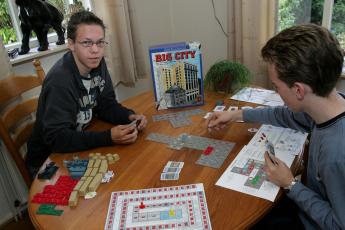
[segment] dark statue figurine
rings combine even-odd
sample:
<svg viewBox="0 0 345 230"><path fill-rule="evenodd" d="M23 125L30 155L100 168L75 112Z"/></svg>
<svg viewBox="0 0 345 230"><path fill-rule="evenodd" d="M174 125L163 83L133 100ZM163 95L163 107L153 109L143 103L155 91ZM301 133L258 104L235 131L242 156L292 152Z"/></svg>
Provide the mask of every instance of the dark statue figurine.
<svg viewBox="0 0 345 230"><path fill-rule="evenodd" d="M15 0L15 2L19 8L19 18L21 22L21 29L23 34L21 50L19 53L20 55L28 53L30 49L29 44L29 40L31 31L35 31L39 44L38 51L42 51L47 50L49 45L47 36L48 34L48 30L52 27L56 32L58 36L58 41L55 43L58 45L64 44L65 42L64 34L65 30L62 26L63 14L56 8L48 2L46 2L43 0Z"/></svg>

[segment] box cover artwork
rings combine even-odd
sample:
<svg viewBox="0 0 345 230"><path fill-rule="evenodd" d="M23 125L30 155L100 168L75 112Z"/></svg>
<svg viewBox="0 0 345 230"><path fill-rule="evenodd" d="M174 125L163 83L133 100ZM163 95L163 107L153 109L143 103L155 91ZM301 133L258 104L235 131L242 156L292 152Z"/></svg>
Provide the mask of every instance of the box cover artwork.
<svg viewBox="0 0 345 230"><path fill-rule="evenodd" d="M194 42L190 43L180 42L182 43L177 43L153 46L149 50L152 76L154 87L156 106L157 109L163 109L183 107L198 105L202 105L204 103L203 86L202 63L200 48L200 43Z"/></svg>

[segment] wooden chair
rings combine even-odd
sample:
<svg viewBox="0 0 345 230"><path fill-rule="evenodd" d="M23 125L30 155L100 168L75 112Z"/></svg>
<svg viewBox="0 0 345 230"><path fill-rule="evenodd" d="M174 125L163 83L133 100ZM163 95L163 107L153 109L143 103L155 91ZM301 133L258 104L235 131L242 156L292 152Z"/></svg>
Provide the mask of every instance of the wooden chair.
<svg viewBox="0 0 345 230"><path fill-rule="evenodd" d="M25 165L25 156L21 155L20 150L27 141L31 134L34 122L33 115L36 111L38 102L38 97L30 98L25 98L22 94L42 85L45 74L40 64L39 60L34 60L33 64L34 64L37 76L31 75L23 75L19 76L13 75L0 80L0 106L1 110L0 125L0 136L8 151L15 162L27 186L30 187L32 181Z"/></svg>

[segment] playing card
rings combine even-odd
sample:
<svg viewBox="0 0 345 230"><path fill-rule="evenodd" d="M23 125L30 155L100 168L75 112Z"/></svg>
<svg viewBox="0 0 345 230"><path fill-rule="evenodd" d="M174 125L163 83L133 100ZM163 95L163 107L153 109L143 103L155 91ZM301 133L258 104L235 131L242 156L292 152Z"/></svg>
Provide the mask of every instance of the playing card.
<svg viewBox="0 0 345 230"><path fill-rule="evenodd" d="M229 111L234 111L238 110L238 107L236 106L228 106L230 107L226 110Z"/></svg>
<svg viewBox="0 0 345 230"><path fill-rule="evenodd" d="M163 169L163 173L178 173L179 174L181 170L181 168L171 167L166 167Z"/></svg>
<svg viewBox="0 0 345 230"><path fill-rule="evenodd" d="M217 106L212 110L215 111L223 111L224 110L226 106Z"/></svg>
<svg viewBox="0 0 345 230"><path fill-rule="evenodd" d="M137 124L137 120L133 120L129 125L130 126L136 125Z"/></svg>
<svg viewBox="0 0 345 230"><path fill-rule="evenodd" d="M161 178L159 179L164 180L178 180L179 178L179 174L177 173L161 173Z"/></svg>
<svg viewBox="0 0 345 230"><path fill-rule="evenodd" d="M247 109L253 109L253 107L251 106L242 106L241 108L242 110Z"/></svg>
<svg viewBox="0 0 345 230"><path fill-rule="evenodd" d="M167 165L166 163L166 167L175 168L182 168L184 164L184 162L171 161L168 161Z"/></svg>

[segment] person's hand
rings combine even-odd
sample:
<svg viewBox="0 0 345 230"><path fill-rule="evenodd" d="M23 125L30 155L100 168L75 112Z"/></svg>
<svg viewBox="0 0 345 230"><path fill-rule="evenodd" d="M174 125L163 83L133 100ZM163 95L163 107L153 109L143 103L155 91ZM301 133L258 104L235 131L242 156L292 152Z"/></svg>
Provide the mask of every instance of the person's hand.
<svg viewBox="0 0 345 230"><path fill-rule="evenodd" d="M129 116L129 120L134 121L132 120L137 120L139 122L137 126L138 131L139 131L143 130L146 126L147 124L147 120L145 116L141 114L132 114Z"/></svg>
<svg viewBox="0 0 345 230"><path fill-rule="evenodd" d="M213 112L211 116L206 120L207 126L209 131L212 131L213 129L218 130L225 128L228 122L242 120L242 110L238 110L236 111L229 111L217 112Z"/></svg>
<svg viewBox="0 0 345 230"><path fill-rule="evenodd" d="M270 153L266 152L265 152L264 156L265 160L265 171L269 180L270 181L280 187L285 187L289 186L294 179L292 172L286 164L278 158L272 155L267 155Z"/></svg>
<svg viewBox="0 0 345 230"><path fill-rule="evenodd" d="M136 141L138 133L137 129L135 125L119 125L112 128L111 129L111 137L113 142L117 144L128 144L133 143Z"/></svg>

